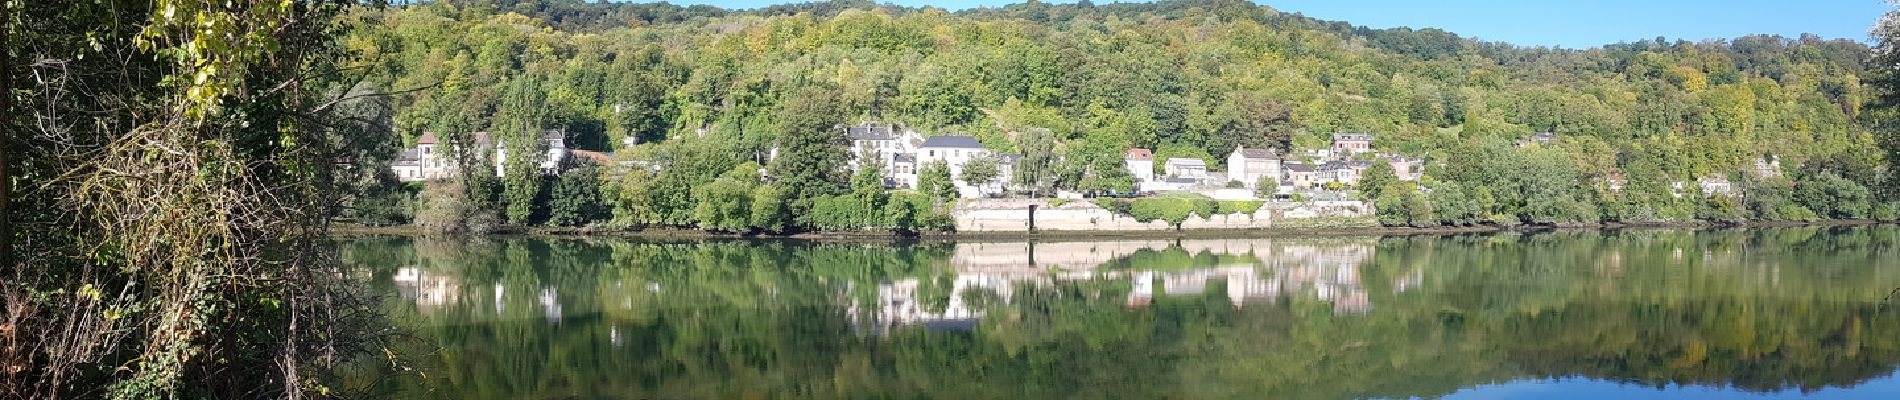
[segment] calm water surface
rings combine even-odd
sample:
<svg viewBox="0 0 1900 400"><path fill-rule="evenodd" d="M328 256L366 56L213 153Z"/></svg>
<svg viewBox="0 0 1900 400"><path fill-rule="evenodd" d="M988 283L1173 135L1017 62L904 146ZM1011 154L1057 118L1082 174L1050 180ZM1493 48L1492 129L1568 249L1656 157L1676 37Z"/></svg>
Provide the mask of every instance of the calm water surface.
<svg viewBox="0 0 1900 400"><path fill-rule="evenodd" d="M1900 228L1865 227L1714 231L1571 232L1437 237L1114 241L1094 242L882 244L732 241L664 243L619 240L367 238L345 242L345 257L367 271L396 323L415 334L402 351L415 371L382 384L398 397L475 399L590 398L1302 398L1900 398L1900 301L1885 298L1900 286Z"/></svg>

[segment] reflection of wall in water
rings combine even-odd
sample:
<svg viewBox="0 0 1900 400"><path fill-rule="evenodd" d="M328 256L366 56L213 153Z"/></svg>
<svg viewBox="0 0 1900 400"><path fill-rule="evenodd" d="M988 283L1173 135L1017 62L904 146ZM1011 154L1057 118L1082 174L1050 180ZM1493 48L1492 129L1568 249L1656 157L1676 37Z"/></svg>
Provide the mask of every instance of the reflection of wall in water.
<svg viewBox="0 0 1900 400"><path fill-rule="evenodd" d="M460 287L460 281L456 277L429 273L413 267L399 268L392 279L400 296L413 301L419 309L425 312L435 308L454 303L459 299Z"/></svg>
<svg viewBox="0 0 1900 400"><path fill-rule="evenodd" d="M1211 282L1221 282L1231 303L1238 307L1251 303L1271 304L1284 295L1301 293L1310 288L1317 299L1331 302L1336 313L1365 313L1372 308L1357 268L1372 258L1374 249L1370 240L1209 239L1205 240L1150 240L1098 242L1018 243L957 243L950 262L958 276L951 287L949 305L941 312L927 312L918 293L919 279L906 279L880 285L875 306L849 310L853 319L883 332L894 326L947 321L975 321L983 312L966 303L966 294L980 289L994 292L1003 303L1009 303L1016 284L1049 285L1057 281L1130 278L1133 284L1126 304L1135 308L1149 304L1155 295L1203 295ZM1182 271L1151 271L1134 264L1131 269L1097 270L1101 266L1143 251L1165 251L1177 248L1190 254L1250 256L1252 261L1243 260ZM1415 274L1394 281L1397 292L1416 286L1422 277Z"/></svg>
<svg viewBox="0 0 1900 400"><path fill-rule="evenodd" d="M452 275L433 273L414 267L405 267L398 269L392 280L400 296L413 302L417 305L418 312L426 314L459 303L463 294L462 280ZM535 302L540 308L540 317L552 321L560 321L564 312L558 289L548 285L535 292ZM498 316L503 315L508 309L505 299L509 289L501 283L496 283L488 294L492 294L493 313ZM482 298L483 293L469 293L475 298Z"/></svg>

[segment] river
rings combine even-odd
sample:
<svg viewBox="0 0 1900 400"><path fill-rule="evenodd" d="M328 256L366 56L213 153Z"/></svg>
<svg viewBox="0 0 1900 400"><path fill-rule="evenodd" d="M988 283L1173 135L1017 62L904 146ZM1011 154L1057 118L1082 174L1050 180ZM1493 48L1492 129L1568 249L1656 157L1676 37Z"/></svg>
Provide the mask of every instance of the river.
<svg viewBox="0 0 1900 400"><path fill-rule="evenodd" d="M550 398L936 398L981 399L1114 398L1900 398L1900 300L1886 298L1900 286L1900 227L1872 226L1721 230L1627 230L1398 237L911 243L760 241L653 242L622 239L510 238L454 239L374 237L345 240L342 253L385 299L389 319L407 336L390 347L404 373L355 380L398 398L515 399Z"/></svg>

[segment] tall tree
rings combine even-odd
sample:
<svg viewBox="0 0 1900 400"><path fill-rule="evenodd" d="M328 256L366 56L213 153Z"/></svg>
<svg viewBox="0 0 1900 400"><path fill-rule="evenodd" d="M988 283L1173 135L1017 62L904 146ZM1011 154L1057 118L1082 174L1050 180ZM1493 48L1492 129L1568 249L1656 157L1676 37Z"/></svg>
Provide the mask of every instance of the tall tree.
<svg viewBox="0 0 1900 400"><path fill-rule="evenodd" d="M838 92L834 89L821 86L811 86L791 94L776 114L778 137L776 158L771 161L770 175L785 192L795 210L809 210L812 199L842 192L846 182L845 168L848 147L842 134L835 127L842 118L842 112L837 107Z"/></svg>

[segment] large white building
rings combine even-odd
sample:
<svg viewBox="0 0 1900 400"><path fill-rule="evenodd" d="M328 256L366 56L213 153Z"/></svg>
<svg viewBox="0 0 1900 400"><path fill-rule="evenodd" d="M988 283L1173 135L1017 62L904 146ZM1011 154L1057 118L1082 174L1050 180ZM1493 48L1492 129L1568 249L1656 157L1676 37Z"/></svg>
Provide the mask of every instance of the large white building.
<svg viewBox="0 0 1900 400"><path fill-rule="evenodd" d="M456 152L454 146L431 133L425 132L417 141L415 146L402 152L392 164L392 170L400 181L421 181L450 178L458 174ZM558 174L569 160L572 151L566 146L564 132L557 130L547 130L536 136L533 147L538 156L533 162L542 174ZM501 145L487 132L475 132L470 134L470 140L477 152L473 158L479 162L491 164L496 176L506 176L506 165L509 155L505 143Z"/></svg>
<svg viewBox="0 0 1900 400"><path fill-rule="evenodd" d="M900 125L867 122L849 126L838 126L849 141L851 154L849 165L854 170L865 163L873 163L879 166L886 177L886 187L915 190L918 186L921 172L935 162L943 162L949 169L961 196L973 198L983 196L1009 179L1019 155L993 153L973 137L948 135L928 136ZM963 168L968 162L982 158L994 158L998 167L997 177L989 182L970 182L963 178Z"/></svg>
<svg viewBox="0 0 1900 400"><path fill-rule="evenodd" d="M1250 149L1243 146L1239 146L1227 157L1228 167L1228 179L1238 181L1248 188L1254 188L1259 180L1263 178L1271 178L1277 181L1282 179L1280 156L1270 149Z"/></svg>

